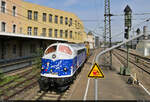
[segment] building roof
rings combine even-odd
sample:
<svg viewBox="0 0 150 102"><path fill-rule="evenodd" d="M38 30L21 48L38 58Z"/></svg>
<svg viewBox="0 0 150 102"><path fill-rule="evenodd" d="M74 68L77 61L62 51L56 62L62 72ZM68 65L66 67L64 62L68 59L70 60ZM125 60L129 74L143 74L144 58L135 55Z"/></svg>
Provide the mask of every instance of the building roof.
<svg viewBox="0 0 150 102"><path fill-rule="evenodd" d="M42 8L43 8L54 11L59 11L70 14L70 15L74 15L75 16L79 19L77 15L71 12L58 9L50 7L37 4L29 2L23 0L22 3L29 5L29 4L34 6L38 6Z"/></svg>
<svg viewBox="0 0 150 102"><path fill-rule="evenodd" d="M88 35L92 35L94 34L90 31L86 34Z"/></svg>
<svg viewBox="0 0 150 102"><path fill-rule="evenodd" d="M68 41L60 38L53 38L49 37L37 36L28 35L22 34L16 34L12 33L0 32L0 36L4 36L15 37L27 38L40 39L46 40L50 40L63 41Z"/></svg>

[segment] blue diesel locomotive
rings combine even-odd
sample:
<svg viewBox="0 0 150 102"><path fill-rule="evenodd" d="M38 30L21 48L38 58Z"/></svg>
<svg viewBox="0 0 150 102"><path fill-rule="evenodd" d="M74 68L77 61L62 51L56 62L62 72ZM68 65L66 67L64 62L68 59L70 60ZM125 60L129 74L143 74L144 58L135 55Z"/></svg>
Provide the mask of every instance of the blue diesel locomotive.
<svg viewBox="0 0 150 102"><path fill-rule="evenodd" d="M51 87L55 87L58 88L66 86L73 82L73 78L74 80L76 76L81 67L85 61L87 57L87 50L84 44L74 44L60 43L56 43L51 45L45 50L44 55L42 58L41 79L40 77L39 82L40 90L46 91L47 90Z"/></svg>

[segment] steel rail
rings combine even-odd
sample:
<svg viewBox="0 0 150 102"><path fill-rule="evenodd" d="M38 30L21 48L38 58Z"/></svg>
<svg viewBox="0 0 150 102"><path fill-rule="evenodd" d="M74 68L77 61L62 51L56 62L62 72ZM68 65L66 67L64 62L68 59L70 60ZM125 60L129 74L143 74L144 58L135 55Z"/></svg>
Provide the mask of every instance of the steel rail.
<svg viewBox="0 0 150 102"><path fill-rule="evenodd" d="M31 73L28 72L31 72L32 69L29 70L18 74L17 73L18 78L17 79L24 77L25 76ZM14 79L2 85L0 85L0 89L1 88L9 84L10 84L16 80L16 79Z"/></svg>
<svg viewBox="0 0 150 102"><path fill-rule="evenodd" d="M32 83L17 91L11 95L10 96L6 96L4 99L4 100L8 100L18 94L22 92L26 89L29 89L29 87L33 87L34 85L38 84L37 81L33 81Z"/></svg>
<svg viewBox="0 0 150 102"><path fill-rule="evenodd" d="M139 65L134 62L130 60L128 61L136 66L141 69L142 71L146 72L148 75L150 75L150 71L146 69L144 69L143 67L141 67L141 64ZM127 59L123 56L121 54L117 53L118 55L116 55L115 53L113 53L118 59L121 59L118 57L118 55L121 56L122 58ZM130 58L131 59L131 58ZM143 66L143 65L142 66ZM149 67L148 68L149 68Z"/></svg>
<svg viewBox="0 0 150 102"><path fill-rule="evenodd" d="M141 59L145 60L150 62L150 58L139 55L131 52L128 53L130 54ZM118 50L125 52L127 51L123 49L121 49L119 48Z"/></svg>

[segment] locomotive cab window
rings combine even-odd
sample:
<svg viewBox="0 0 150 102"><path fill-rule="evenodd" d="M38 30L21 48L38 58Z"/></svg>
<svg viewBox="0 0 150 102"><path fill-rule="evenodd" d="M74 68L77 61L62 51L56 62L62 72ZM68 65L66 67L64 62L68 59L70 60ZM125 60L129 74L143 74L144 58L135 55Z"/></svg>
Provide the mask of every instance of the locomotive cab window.
<svg viewBox="0 0 150 102"><path fill-rule="evenodd" d="M68 46L60 45L58 50L61 52L65 53L66 54L72 55L72 51L71 50Z"/></svg>
<svg viewBox="0 0 150 102"><path fill-rule="evenodd" d="M46 54L53 53L51 52L56 52L57 46L52 46L46 50L45 53Z"/></svg>
<svg viewBox="0 0 150 102"><path fill-rule="evenodd" d="M86 50L84 49L79 50L77 53L80 54L84 51Z"/></svg>

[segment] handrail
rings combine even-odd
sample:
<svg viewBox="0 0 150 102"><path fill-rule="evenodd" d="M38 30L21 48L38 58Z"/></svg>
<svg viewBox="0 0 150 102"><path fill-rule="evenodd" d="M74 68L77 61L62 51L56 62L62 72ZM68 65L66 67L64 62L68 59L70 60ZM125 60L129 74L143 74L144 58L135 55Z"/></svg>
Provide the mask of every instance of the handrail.
<svg viewBox="0 0 150 102"><path fill-rule="evenodd" d="M138 34L140 35L136 35L136 36L126 40L121 43L118 44L111 47L112 48L106 48L108 49L104 50L97 55L95 59L96 63L98 63L99 57L104 54L107 53L107 52L112 50L118 47L120 47L120 46L125 44L131 41L140 37L144 35L145 34Z"/></svg>

